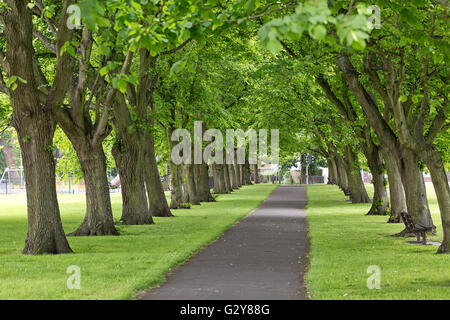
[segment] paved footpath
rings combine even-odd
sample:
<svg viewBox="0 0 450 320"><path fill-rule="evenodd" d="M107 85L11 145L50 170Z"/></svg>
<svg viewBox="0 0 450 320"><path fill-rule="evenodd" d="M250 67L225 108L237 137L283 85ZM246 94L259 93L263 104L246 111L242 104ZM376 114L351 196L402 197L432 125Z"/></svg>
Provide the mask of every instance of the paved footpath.
<svg viewBox="0 0 450 320"><path fill-rule="evenodd" d="M306 299L306 295L303 277L307 266L307 254L309 243L307 235L307 227L305 207L307 201L305 186L280 186L272 193L262 205L246 218L229 229L217 240L202 250L187 263L176 269L167 277L167 281L158 288L153 289L144 294L141 299L150 300L160 299L165 300L173 299L186 300L238 300L243 299L266 300L282 300Z"/></svg>

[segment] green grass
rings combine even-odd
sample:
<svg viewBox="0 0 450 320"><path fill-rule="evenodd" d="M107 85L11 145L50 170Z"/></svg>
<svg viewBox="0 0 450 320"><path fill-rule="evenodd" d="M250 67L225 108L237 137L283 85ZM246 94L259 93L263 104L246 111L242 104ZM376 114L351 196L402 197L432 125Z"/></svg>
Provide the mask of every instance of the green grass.
<svg viewBox="0 0 450 320"><path fill-rule="evenodd" d="M21 254L24 244L27 226L25 195L0 195L0 299L131 299L140 291L162 283L166 274L174 267L186 261L197 251L221 235L224 231L253 210L271 193L275 186L271 185L244 186L239 191L226 195L219 195L216 203L204 203L191 209L173 211L175 218L155 218L155 224L150 226L119 226L121 237L69 237L69 243L75 254L58 255L26 256ZM68 232L75 230L84 217L84 195L59 195L59 200L64 229ZM65 284L69 276L66 271L71 264L81 268L81 290L69 290ZM119 220L121 213L121 201L120 194L112 194L112 203L115 219Z"/></svg>
<svg viewBox="0 0 450 320"><path fill-rule="evenodd" d="M403 224L386 224L387 217L379 216L364 216L371 205L349 203L341 191L336 186L312 185L307 190L309 202L307 211L311 241L310 262L310 270L307 276L307 282L312 299L448 299L450 295L450 255L436 255L437 246L419 246L406 243L415 238L399 238L390 236L403 230ZM442 233L440 215L432 185L427 184L430 206L438 234L430 239L441 241ZM378 265L381 270L381 288L369 290L366 283L368 277L367 268L372 265ZM372 185L367 185L368 191L373 192Z"/></svg>

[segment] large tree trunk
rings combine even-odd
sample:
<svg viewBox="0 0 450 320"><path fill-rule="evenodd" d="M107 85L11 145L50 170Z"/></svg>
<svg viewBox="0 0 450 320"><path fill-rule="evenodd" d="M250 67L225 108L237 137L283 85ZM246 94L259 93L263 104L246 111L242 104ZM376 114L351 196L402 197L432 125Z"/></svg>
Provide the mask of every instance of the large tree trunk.
<svg viewBox="0 0 450 320"><path fill-rule="evenodd" d="M337 184L337 178L336 165L334 159L331 157L327 159L328 173L328 179L327 184L329 184L333 185Z"/></svg>
<svg viewBox="0 0 450 320"><path fill-rule="evenodd" d="M414 224L418 227L434 227L428 204L423 174L418 164L418 157L414 152L406 148L402 148L399 168L401 173L403 185L405 190L406 201L408 212L412 217Z"/></svg>
<svg viewBox="0 0 450 320"><path fill-rule="evenodd" d="M259 184L261 183L259 173L258 164L254 164L253 166L254 176L254 182L255 184Z"/></svg>
<svg viewBox="0 0 450 320"><path fill-rule="evenodd" d="M405 191L406 200L408 211L411 215L416 226L421 227L434 227L432 222L425 191L425 186L422 173L418 166L417 157L412 151L405 148L401 145L398 138L390 127L388 122L383 118L379 111L376 101L370 93L364 88L359 79L359 75L352 64L348 56L344 54L336 56L336 62L342 72L344 77L355 97L362 107L372 127L374 128L381 143L385 145L396 158L400 170Z"/></svg>
<svg viewBox="0 0 450 320"><path fill-rule="evenodd" d="M335 184L340 187L342 184L342 182L340 180L339 169L338 165L338 161L335 156L332 156L331 160L332 160L331 162L333 170L334 181L334 185Z"/></svg>
<svg viewBox="0 0 450 320"><path fill-rule="evenodd" d="M90 236L117 235L119 234L114 225L108 182L107 178L105 157L101 142L93 146L89 140L84 137L75 138L71 135L71 140L79 158L84 177L86 192L86 214L82 223L76 231L70 233L70 236Z"/></svg>
<svg viewBox="0 0 450 320"><path fill-rule="evenodd" d="M441 157L439 153L434 146L431 146L420 153L421 157L424 161L429 169L439 206L441 217L444 234L443 241L437 252L440 253L450 253L450 190L448 180Z"/></svg>
<svg viewBox="0 0 450 320"><path fill-rule="evenodd" d="M208 166L206 163L202 163L202 164L193 165L196 167L197 188L197 192L200 202L214 202L215 200L210 191L209 179Z"/></svg>
<svg viewBox="0 0 450 320"><path fill-rule="evenodd" d="M171 196L170 209L178 209L183 202L182 177L182 169L181 165L177 165L170 160L171 182Z"/></svg>
<svg viewBox="0 0 450 320"><path fill-rule="evenodd" d="M235 170L236 176L236 180L238 188L239 188L243 185L242 178L241 169L240 165L236 164L233 165Z"/></svg>
<svg viewBox="0 0 450 320"><path fill-rule="evenodd" d="M171 217L173 216L169 208L162 185L156 159L154 139L153 135L150 133L144 134L143 145L145 164L144 168L145 176L145 180L149 203L149 209L152 216L163 217Z"/></svg>
<svg viewBox="0 0 450 320"><path fill-rule="evenodd" d="M247 174L246 165L244 164L242 164L240 168L242 177L241 180L242 178L242 183L243 185L247 185Z"/></svg>
<svg viewBox="0 0 450 320"><path fill-rule="evenodd" d="M224 164L223 163L224 176L225 188L228 194L229 193L233 191L230 179L230 175L228 171L228 165Z"/></svg>
<svg viewBox="0 0 450 320"><path fill-rule="evenodd" d="M407 212L407 208L406 203L405 194L401 177L397 163L394 155L386 149L383 149L383 156L385 161L389 184L390 204L391 209L389 218L388 223L401 223L401 212Z"/></svg>
<svg viewBox="0 0 450 320"><path fill-rule="evenodd" d="M361 173L356 169L349 169L348 172L347 176L349 177L349 181L350 199L352 203L369 203L371 202L366 190L364 184L362 180Z"/></svg>
<svg viewBox="0 0 450 320"><path fill-rule="evenodd" d="M349 184L346 169L345 167L343 158L339 155L337 155L336 158L337 169L338 173L339 181L339 186L346 196L350 196Z"/></svg>
<svg viewBox="0 0 450 320"><path fill-rule="evenodd" d="M244 182L246 185L252 185L251 179L251 175L250 164L247 162L246 164L242 166L243 170Z"/></svg>
<svg viewBox="0 0 450 320"><path fill-rule="evenodd" d="M17 88L10 91L10 100L13 111L13 119L12 123L18 134L24 168L27 196L28 231L23 254L49 254L68 253L72 252L64 233L61 220L56 191L55 170L55 163L52 150L55 123L49 112L48 106L43 104L34 73L33 56L32 21L31 10L27 7L28 1L24 0L16 1L6 1L7 8L3 8L2 16L3 34L6 44L6 62L10 69L5 71L9 77L14 75L24 79L27 83L17 82ZM57 83L58 87L53 92L65 92L65 84Z"/></svg>
<svg viewBox="0 0 450 320"><path fill-rule="evenodd" d="M372 205L367 215L386 215L389 208L389 203L386 186L386 181L384 177L384 172L373 172L371 169L373 179L374 191L374 195L372 201Z"/></svg>
<svg viewBox="0 0 450 320"><path fill-rule="evenodd" d="M244 165L242 164L238 164L239 170L239 177L241 185L245 185L246 183L245 178Z"/></svg>
<svg viewBox="0 0 450 320"><path fill-rule="evenodd" d="M213 164L212 166L213 170L214 182L214 192L217 194L223 194L227 193L225 182L224 169L224 165L222 164Z"/></svg>
<svg viewBox="0 0 450 320"><path fill-rule="evenodd" d="M180 164L176 164L169 158L169 165L171 177L170 181L171 191L170 209L176 209L180 208L182 203L188 203L183 201L182 172L182 167ZM172 134L175 129L174 125L170 125L166 131L166 136L170 152L173 148L173 142L171 139ZM172 116L175 117L174 111L172 111Z"/></svg>
<svg viewBox="0 0 450 320"><path fill-rule="evenodd" d="M186 203L189 201L183 202L183 187L182 183L183 177L183 171L181 165L173 162L172 159L169 159L169 165L171 177L170 178L170 185L172 190L170 190L170 209L179 209L182 203ZM169 151L172 151L173 147L172 134L175 128L172 124L166 131L167 143L169 147ZM173 110L173 117L175 117L175 114Z"/></svg>
<svg viewBox="0 0 450 320"><path fill-rule="evenodd" d="M145 188L142 153L140 149L140 145L133 140L127 140L117 139L112 151L116 164L120 178L122 201L122 213L121 222L125 225L133 225L152 224L153 220L148 209L148 203Z"/></svg>
<svg viewBox="0 0 450 320"><path fill-rule="evenodd" d="M241 166L238 164L237 159L237 149L235 149L234 152L234 163L233 163L235 175L236 175L236 183L238 188L240 188L243 184L242 177Z"/></svg>
<svg viewBox="0 0 450 320"><path fill-rule="evenodd" d="M344 150L345 150L345 154L344 159L345 169L347 173L349 190L350 192L350 200L354 203L370 203L370 198L369 198L363 182L361 174L361 170L358 163L356 154L352 151L350 146L346 146Z"/></svg>
<svg viewBox="0 0 450 320"><path fill-rule="evenodd" d="M232 188L234 190L240 189L239 188L237 180L236 172L235 167L233 164L228 164L228 171L230 175L230 179Z"/></svg>
<svg viewBox="0 0 450 320"><path fill-rule="evenodd" d="M23 165L24 167L27 196L28 226L27 237L23 251L24 254L46 254L71 253L72 251L68 243L63 230L57 198L56 190L55 171L55 164L52 152L48 147L53 144L53 138L55 127L52 119L42 110L36 105L38 111L27 117L21 117L17 115L15 109L13 124L17 131L21 148ZM33 105L32 100L30 100L29 105ZM14 107L15 98L12 102ZM25 92L24 98L27 96Z"/></svg>
<svg viewBox="0 0 450 320"><path fill-rule="evenodd" d="M196 183L195 185L195 180L194 164L185 164L184 167L184 173L188 196L189 194L189 202L193 205L199 205L200 203L200 199L198 195Z"/></svg>
<svg viewBox="0 0 450 320"><path fill-rule="evenodd" d="M362 142L362 148L366 157L368 165L372 175L372 181L374 188L374 195L372 201L372 205L367 215L386 215L389 208L389 203L386 186L384 175L383 159L382 158L380 149L371 140L370 133L366 135L366 141Z"/></svg>
<svg viewBox="0 0 450 320"><path fill-rule="evenodd" d="M187 190L187 184L184 172L184 167L182 166L181 172L183 173L182 176L182 184L181 182L182 190L182 204L186 204L190 203L189 194Z"/></svg>

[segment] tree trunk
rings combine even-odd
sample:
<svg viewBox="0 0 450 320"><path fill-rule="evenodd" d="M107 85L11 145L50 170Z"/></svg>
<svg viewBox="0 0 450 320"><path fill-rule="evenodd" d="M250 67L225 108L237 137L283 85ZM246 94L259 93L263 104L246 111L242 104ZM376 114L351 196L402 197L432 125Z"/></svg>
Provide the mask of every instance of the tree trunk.
<svg viewBox="0 0 450 320"><path fill-rule="evenodd" d="M244 179L244 183L247 185L252 185L251 179L251 175L250 164L247 162L246 164L242 166L243 170Z"/></svg>
<svg viewBox="0 0 450 320"><path fill-rule="evenodd" d="M418 227L434 227L428 204L423 174L418 164L418 157L414 152L403 147L401 151L400 166L399 166L405 193L406 201L408 212L411 216L415 225Z"/></svg>
<svg viewBox="0 0 450 320"><path fill-rule="evenodd" d="M371 202L366 190L364 184L362 180L361 173L355 169L349 169L349 173L346 175L350 177L349 180L350 200L354 203L369 203Z"/></svg>
<svg viewBox="0 0 450 320"><path fill-rule="evenodd" d="M383 160L382 160L380 148L374 144L371 137L369 133L366 137L366 141L361 143L365 156L373 178L372 182L374 187L374 195L372 201L372 205L367 215L386 215L389 208L389 203L384 175Z"/></svg>
<svg viewBox="0 0 450 320"><path fill-rule="evenodd" d="M209 179L208 166L206 163L202 163L202 164L193 165L197 168L196 172L197 180L197 192L200 202L214 202L215 200L210 191Z"/></svg>
<svg viewBox="0 0 450 320"><path fill-rule="evenodd" d="M236 167L232 164L228 164L228 171L230 175L230 178L232 189L235 190L239 189L237 182L237 178L235 168Z"/></svg>
<svg viewBox="0 0 450 320"><path fill-rule="evenodd" d="M239 176L241 177L239 177L241 185L245 185L246 183L245 178L244 165L242 164L238 164L239 170Z"/></svg>
<svg viewBox="0 0 450 320"><path fill-rule="evenodd" d="M241 172L240 167L240 165L236 164L233 165L235 170L236 178L237 187L239 188L243 185Z"/></svg>
<svg viewBox="0 0 450 320"><path fill-rule="evenodd" d="M337 181L336 176L337 176L335 164L334 159L331 157L327 159L328 173L328 179L327 184L333 185L337 184L336 181Z"/></svg>
<svg viewBox="0 0 450 320"><path fill-rule="evenodd" d="M184 172L184 168L185 167L181 166L181 172L183 173L181 177L182 183L181 182L182 190L182 204L186 204L190 203L189 194L187 190L187 184Z"/></svg>
<svg viewBox="0 0 450 320"><path fill-rule="evenodd" d="M134 140L127 140L117 139L112 151L113 156L114 156L120 179L122 200L122 213L121 222L125 225L134 225L153 224L153 220L148 209L148 203L145 188L142 153L138 143Z"/></svg>
<svg viewBox="0 0 450 320"><path fill-rule="evenodd" d="M389 203L386 186L386 181L384 177L384 172L378 173L372 171L373 182L374 188L374 195L372 201L372 205L367 215L386 215L389 209Z"/></svg>
<svg viewBox="0 0 450 320"><path fill-rule="evenodd" d="M261 183L260 179L259 174L258 164L254 164L253 166L254 176L254 182L255 184L259 184Z"/></svg>
<svg viewBox="0 0 450 320"><path fill-rule="evenodd" d="M332 156L331 161L333 173L334 181L332 182L338 186L340 186L342 184L339 179L340 179L338 169L338 165L337 161L338 161L335 156Z"/></svg>
<svg viewBox="0 0 450 320"><path fill-rule="evenodd" d="M230 179L230 175L228 171L228 165L224 164L223 163L224 176L225 188L227 193L229 193L233 191Z"/></svg>
<svg viewBox="0 0 450 320"><path fill-rule="evenodd" d="M159 172L157 165L155 150L154 139L153 135L150 132L144 135L143 143L143 147L145 159L145 164L144 168L145 176L145 180L149 203L149 209L152 216L163 217L171 217L173 216L169 208L162 185Z"/></svg>
<svg viewBox="0 0 450 320"><path fill-rule="evenodd" d="M196 178L195 180L194 164L185 164L184 167L184 171L187 190L187 192L189 196L189 202L193 205L199 205L200 203L200 199L198 195L197 188L195 182Z"/></svg>
<svg viewBox="0 0 450 320"><path fill-rule="evenodd" d="M419 227L434 227L432 222L425 191L425 186L422 173L418 166L417 157L412 151L405 148L401 145L398 138L380 113L376 101L363 86L359 79L359 74L355 69L347 55L341 54L336 57L336 62L342 72L344 77L355 97L358 101L367 117L369 122L376 132L381 143L385 145L396 158L401 173L405 194L408 211L411 215L414 223Z"/></svg>
<svg viewBox="0 0 450 320"><path fill-rule="evenodd" d="M23 253L32 255L45 254L72 253L72 251L69 245L63 230L57 198L56 190L55 171L55 164L52 152L53 151L47 148L53 144L53 138L55 127L54 123L46 112L42 111L30 115L26 117L20 117L15 113L14 115L13 124L17 131L21 148L25 177L27 200L28 222L28 228L27 237ZM14 99L12 102L14 107Z"/></svg>
<svg viewBox="0 0 450 320"><path fill-rule="evenodd" d="M340 182L339 186L346 196L350 196L349 186L347 174L344 163L344 161L340 155L337 155L336 158L337 169L338 173L339 181Z"/></svg>
<svg viewBox="0 0 450 320"><path fill-rule="evenodd" d="M170 209L179 209L182 203L188 203L183 201L182 173L182 166L176 164L169 158L169 165L171 177L170 181L171 191ZM173 142L171 139L172 134L175 128L172 124L167 127L166 133L166 137L170 153L173 148ZM175 117L174 110L172 116Z"/></svg>
<svg viewBox="0 0 450 320"><path fill-rule="evenodd" d="M346 172L347 172L349 190L350 192L350 200L354 203L370 203L370 199L365 188L361 175L361 170L358 163L357 159L356 154L352 151L350 146L346 146L345 149L344 163Z"/></svg>
<svg viewBox="0 0 450 320"><path fill-rule="evenodd" d="M389 184L390 204L390 215L388 223L400 223L401 219L400 212L407 212L406 200L403 186L398 166L394 156L387 149L383 149L383 156L385 161Z"/></svg>
<svg viewBox="0 0 450 320"><path fill-rule="evenodd" d="M48 106L43 104L34 74L33 55L32 21L31 10L27 7L28 1L23 0L19 1L6 1L7 8L2 11L3 34L6 44L6 61L10 70L3 70L9 77L14 75L24 79L27 83L17 82L17 89L8 91L13 112L12 124L17 132L21 149L25 177L27 198L28 231L23 254L49 254L68 253L72 252L64 233L56 194L55 165L52 149L55 126L54 120L49 112ZM54 92L63 92L64 84L59 82Z"/></svg>
<svg viewBox="0 0 450 320"><path fill-rule="evenodd" d="M247 165L244 164L240 165L240 168L242 177L241 180L242 178L242 183L243 185L247 185L247 173L246 166Z"/></svg>
<svg viewBox="0 0 450 320"><path fill-rule="evenodd" d="M91 145L90 141L83 136L76 139L71 135L71 140L79 158L84 177L86 192L86 214L84 220L77 230L69 234L71 236L90 236L117 235L119 234L114 225L109 189L106 171L106 164L102 144Z"/></svg>
<svg viewBox="0 0 450 320"><path fill-rule="evenodd" d="M178 209L183 202L182 179L182 170L181 165L178 165L169 160L170 164L171 178L171 196L170 209Z"/></svg>
<svg viewBox="0 0 450 320"><path fill-rule="evenodd" d="M213 164L212 166L213 170L214 182L214 192L217 194L223 194L227 193L225 182L224 171L223 164Z"/></svg>
<svg viewBox="0 0 450 320"><path fill-rule="evenodd" d="M450 190L448 180L440 154L434 146L430 146L429 148L421 152L421 157L424 161L429 169L439 206L441 217L444 235L442 243L438 249L438 253L450 253Z"/></svg>

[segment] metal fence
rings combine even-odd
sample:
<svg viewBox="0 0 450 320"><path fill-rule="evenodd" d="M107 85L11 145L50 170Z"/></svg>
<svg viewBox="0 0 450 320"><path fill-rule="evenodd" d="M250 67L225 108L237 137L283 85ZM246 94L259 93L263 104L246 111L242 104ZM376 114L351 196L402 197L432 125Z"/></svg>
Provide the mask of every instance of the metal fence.
<svg viewBox="0 0 450 320"><path fill-rule="evenodd" d="M2 172L0 174L0 194L8 194L21 193L25 193L25 184L23 172L23 168L21 167L19 168L7 168Z"/></svg>
<svg viewBox="0 0 450 320"><path fill-rule="evenodd" d="M324 176L308 176L308 184L323 184L324 182ZM306 177L304 176L302 176L300 180L301 182L301 184L306 184Z"/></svg>

